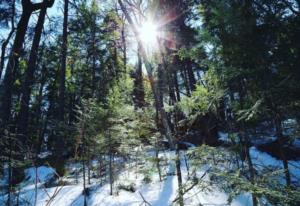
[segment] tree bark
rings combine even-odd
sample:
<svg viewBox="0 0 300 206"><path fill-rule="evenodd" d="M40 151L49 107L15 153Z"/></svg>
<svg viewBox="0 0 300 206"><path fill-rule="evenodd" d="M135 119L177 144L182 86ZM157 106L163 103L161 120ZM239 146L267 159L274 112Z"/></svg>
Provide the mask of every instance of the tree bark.
<svg viewBox="0 0 300 206"><path fill-rule="evenodd" d="M191 60L187 60L186 65L186 69L189 81L189 86L191 90L191 92L195 90L196 88L196 81L192 66L192 62Z"/></svg>
<svg viewBox="0 0 300 206"><path fill-rule="evenodd" d="M66 68L67 54L68 34L68 14L69 4L69 0L64 0L64 13L63 28L62 45L61 62L60 73L59 92L59 107L58 116L60 121L64 121L64 117L65 97L65 84Z"/></svg>
<svg viewBox="0 0 300 206"><path fill-rule="evenodd" d="M14 18L15 14L15 0L13 0L12 5L12 12L11 25L11 29L6 39L3 43L1 48L1 52L0 67L0 79L1 81L2 74L4 67L5 58L6 48L15 30Z"/></svg>
<svg viewBox="0 0 300 206"><path fill-rule="evenodd" d="M188 79L186 73L186 72L183 68L180 72L181 78L183 79L185 88L186 88L186 92L187 96L191 97L189 96L191 96L191 92L190 91Z"/></svg>
<svg viewBox="0 0 300 206"><path fill-rule="evenodd" d="M254 186L255 182L255 171L250 154L250 144L248 135L244 133L243 138L242 143L243 141L243 146L245 151L246 159L248 164L250 177L250 181ZM257 206L258 205L257 198L255 194L252 194L252 198L253 206ZM243 131L245 130L244 128Z"/></svg>
<svg viewBox="0 0 300 206"><path fill-rule="evenodd" d="M177 71L174 71L173 74L174 81L173 79L174 83L175 89L177 101L181 101L180 92L178 81L177 75Z"/></svg>
<svg viewBox="0 0 300 206"><path fill-rule="evenodd" d="M36 69L37 65L38 50L41 37L44 23L47 10L47 8L52 6L54 2L54 0L48 1L49 0L44 0L43 5L42 7L39 15L37 24L35 28L35 32L31 49L29 58L28 65L25 76L25 80L23 84L22 85L21 108L19 116L17 128L18 128L18 139L22 141L21 142L25 143L27 134L28 121L29 117L29 107L30 97L32 86L34 82L34 73Z"/></svg>
<svg viewBox="0 0 300 206"><path fill-rule="evenodd" d="M134 91L133 91L135 107L137 110L137 108L141 108L145 106L145 102L144 95L145 97L144 90L143 80L142 67L142 58L140 54L140 45L138 45L138 61L136 70L134 73Z"/></svg>
<svg viewBox="0 0 300 206"><path fill-rule="evenodd" d="M111 142L111 138L110 134L108 134L109 136L109 174L110 190L110 195L113 195L113 164L112 166L113 160L112 147Z"/></svg>
<svg viewBox="0 0 300 206"><path fill-rule="evenodd" d="M85 169L86 170L85 166L85 162L84 157L85 159L84 155L82 160L83 170L83 187L84 201L84 206L87 206L87 201L86 186L86 173Z"/></svg>
<svg viewBox="0 0 300 206"><path fill-rule="evenodd" d="M286 186L289 187L291 186L291 178L289 170L288 161L286 157L285 153L283 149L284 139L282 132L282 129L281 122L280 118L276 117L275 122L276 132L278 140L279 146L279 150L283 165L286 181Z"/></svg>
<svg viewBox="0 0 300 206"><path fill-rule="evenodd" d="M182 177L181 170L180 153L179 151L178 144L176 144L176 159L175 163L176 165L176 169L178 185L179 200L177 201L179 201L179 205L182 206L184 205L183 194L184 196L183 191Z"/></svg>
<svg viewBox="0 0 300 206"><path fill-rule="evenodd" d="M96 83L96 15L97 14L93 13L93 17L92 30L92 92L91 97L93 98L95 97Z"/></svg>
<svg viewBox="0 0 300 206"><path fill-rule="evenodd" d="M123 57L124 71L126 74L127 68L127 45L125 31L125 20L122 24L122 29L121 34L123 49Z"/></svg>
<svg viewBox="0 0 300 206"><path fill-rule="evenodd" d="M12 96L12 89L14 81L14 70L16 69L21 52L29 22L30 17L33 11L33 7L31 1L29 0L22 0L22 7L23 11L22 12L21 17L18 23L17 28L15 39L12 48L12 50L9 56L8 62L6 68L4 79L2 83L4 87L4 90L2 98L1 113L2 120L1 124L1 128L5 128L7 123L9 120L11 112Z"/></svg>

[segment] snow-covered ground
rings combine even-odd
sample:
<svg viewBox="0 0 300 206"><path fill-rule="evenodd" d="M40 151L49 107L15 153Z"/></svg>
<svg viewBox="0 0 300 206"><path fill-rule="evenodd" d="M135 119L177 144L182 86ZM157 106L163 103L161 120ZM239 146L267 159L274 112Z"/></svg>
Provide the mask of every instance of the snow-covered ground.
<svg viewBox="0 0 300 206"><path fill-rule="evenodd" d="M130 164L126 164L116 179L114 185L114 195L110 196L110 188L108 183L100 184L100 180L92 179L92 184L88 185L89 189L89 195L87 199L89 206L136 206L143 205L143 199L153 206L163 206L174 205L173 200L178 196L177 176L175 175L175 166L174 161L167 161L174 158L174 153L169 151L160 154L161 157L167 159L161 172L166 175L161 183L156 172L149 173L152 182L148 183L143 182L144 176L141 172L137 172L137 167L151 167L150 163L142 164L136 166L134 163ZM36 205L41 206L51 205L54 206L82 206L84 201L82 181L82 176L79 176L79 182L75 185L74 176L70 175L62 179L66 182L70 182L66 186L62 186L49 188L45 188L42 183L48 181L56 175L54 170L50 167L42 166L37 169L39 181L37 193ZM228 205L228 195L217 188L213 188L209 192L203 191L199 187L195 187L184 195L184 201L186 206L211 205ZM20 192L20 199L21 205L34 205L35 199L35 168L29 168L25 170L26 178L22 184L24 185ZM260 165L267 165L280 167L282 163L265 153L259 151L253 147L251 149L251 155L255 164ZM251 194L241 194L234 199L230 205L235 206L252 206ZM300 173L300 162L293 161L289 163L294 181L299 181ZM135 192L131 192L120 189L118 189L118 185L134 185ZM184 183L187 181L187 168L182 160L182 172ZM73 164L68 167L70 171L80 167L80 164ZM4 205L5 196L0 196L0 205ZM199 176L204 175L204 169L197 172ZM208 180L210 178L204 177Z"/></svg>

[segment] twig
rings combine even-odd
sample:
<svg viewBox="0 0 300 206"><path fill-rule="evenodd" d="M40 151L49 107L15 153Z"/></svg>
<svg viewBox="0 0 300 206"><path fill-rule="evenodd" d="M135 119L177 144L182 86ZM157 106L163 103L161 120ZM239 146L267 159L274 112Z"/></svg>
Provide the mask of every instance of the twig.
<svg viewBox="0 0 300 206"><path fill-rule="evenodd" d="M194 182L191 186L185 189L183 193L184 194L193 189L199 182L199 180L203 179L209 171L211 168L212 167L208 168L200 178L195 181ZM177 196L172 202L174 203L178 201L180 197Z"/></svg>
<svg viewBox="0 0 300 206"><path fill-rule="evenodd" d="M149 206L152 206L149 202L145 200L145 199L141 193L140 191L139 193L140 195L143 200L143 202L139 205L142 205L144 203Z"/></svg>

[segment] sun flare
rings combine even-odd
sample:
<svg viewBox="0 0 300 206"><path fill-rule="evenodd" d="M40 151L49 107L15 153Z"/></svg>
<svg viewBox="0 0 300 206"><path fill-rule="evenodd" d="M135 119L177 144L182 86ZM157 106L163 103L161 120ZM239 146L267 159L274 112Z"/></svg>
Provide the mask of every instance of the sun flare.
<svg viewBox="0 0 300 206"><path fill-rule="evenodd" d="M156 47L158 43L157 40L158 36L159 38L159 33L158 28L156 24L150 21L146 21L148 22L144 22L139 29L139 34L142 41L147 47Z"/></svg>

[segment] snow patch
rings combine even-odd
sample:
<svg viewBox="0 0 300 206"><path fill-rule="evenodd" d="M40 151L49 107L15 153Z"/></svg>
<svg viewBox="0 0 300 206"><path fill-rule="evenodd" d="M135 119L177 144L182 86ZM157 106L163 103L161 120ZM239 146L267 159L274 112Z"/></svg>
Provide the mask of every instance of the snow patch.
<svg viewBox="0 0 300 206"><path fill-rule="evenodd" d="M26 169L25 170L25 177L26 181L31 182L35 182L36 176L36 170L37 172L37 178L38 178L40 182L47 182L47 180L51 179L55 174L55 170L53 168L45 166L41 166L37 168L33 167Z"/></svg>

